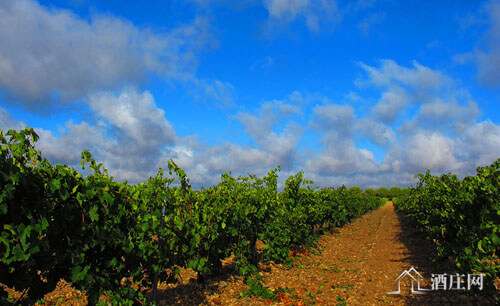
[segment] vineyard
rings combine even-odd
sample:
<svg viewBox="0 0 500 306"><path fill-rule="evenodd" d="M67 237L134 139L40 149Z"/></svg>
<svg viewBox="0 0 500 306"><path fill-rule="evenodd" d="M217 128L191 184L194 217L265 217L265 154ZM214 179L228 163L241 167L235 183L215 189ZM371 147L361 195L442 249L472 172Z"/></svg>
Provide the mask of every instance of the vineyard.
<svg viewBox="0 0 500 306"><path fill-rule="evenodd" d="M468 176L461 180L455 175L448 174L437 177L431 175L430 171L417 175L418 183L416 187L410 188L409 192L395 200L396 208L401 211L412 225L424 233L435 243L439 259L452 259L461 273L467 274L471 272L484 273L486 277L485 284L485 290L492 294L496 289L494 282L500 275L500 209L500 159L489 166L477 168L477 174L473 176Z"/></svg>
<svg viewBox="0 0 500 306"><path fill-rule="evenodd" d="M272 261L287 264L291 261L289 255L292 250L313 245L321 234L379 207L383 203L379 198L341 187L319 189L309 187L301 172L287 179L282 193L277 191L277 169L272 170L263 178L252 176L235 178L226 172L216 186L200 190L192 190L185 173L170 160L168 164L169 177L165 177L161 168L156 176L136 185L114 181L86 150L82 153L81 168L90 167L91 174L85 177L75 170L63 165L53 165L33 147L39 136L31 128L17 132L13 130L0 135L1 146L0 167L0 217L2 228L0 239L0 278L6 286L27 293L25 303L33 303L55 287L60 279L70 280L75 288L86 290L90 304L97 303L99 297L105 293L117 304L130 304L136 301L144 302L146 297L137 287L155 288L157 281L171 280L182 266L193 269L201 281L221 268L221 261L233 253L238 273L246 277L247 284L260 295L270 296L274 295L262 282L256 266L259 261ZM4 292L1 302L16 302ZM257 251L257 240L263 244L262 250Z"/></svg>
<svg viewBox="0 0 500 306"><path fill-rule="evenodd" d="M262 178L251 175L236 178L225 172L216 186L193 191L185 172L172 161L168 161L168 176L160 169L155 177L136 185L114 181L102 164L97 164L88 151L82 152L81 167L91 169L87 177L67 166L52 164L34 148L38 137L32 128L19 131L10 130L4 135L0 130L0 218L1 224L0 247L0 283L23 293L18 299L2 291L1 303L32 304L54 289L61 279L71 282L73 287L85 291L89 304L97 304L103 295L116 304L148 303L155 299L157 282L172 282L184 268L194 271L198 283L203 283L221 271L225 258L232 257L235 272L242 277L248 288L247 294L272 301L288 290L271 288L259 269L260 263L271 262L290 269L295 260L291 254L317 246L321 235L329 233L382 206L388 198L393 198L395 208L414 229L432 241L440 260L452 260L460 271L486 274L484 294L495 295L500 263L497 256L500 249L500 160L487 167L479 168L477 174L461 180L452 174L435 177L430 174L420 175L417 186L409 189L395 188L363 191L358 188L312 188L301 172L288 178L282 191L278 191L278 166ZM364 235L369 240L381 239L377 231L386 227L384 219L390 211L384 206L372 220ZM381 260L366 255L364 259L376 265ZM343 271L333 261L328 269ZM153 296L145 294L144 288L152 288ZM387 240L398 240L387 233ZM372 243L368 254L375 252ZM395 214L391 222L397 224ZM340 250L350 248L341 245ZM360 271L364 265L360 259Z"/></svg>

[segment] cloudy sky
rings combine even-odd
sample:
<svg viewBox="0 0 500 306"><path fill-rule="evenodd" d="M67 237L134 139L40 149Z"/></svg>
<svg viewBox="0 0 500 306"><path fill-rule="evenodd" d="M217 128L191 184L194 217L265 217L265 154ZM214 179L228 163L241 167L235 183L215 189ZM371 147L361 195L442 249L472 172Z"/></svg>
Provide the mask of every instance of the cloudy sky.
<svg viewBox="0 0 500 306"><path fill-rule="evenodd" d="M435 174L452 172L461 175L474 174L476 166L485 166L500 158L500 1L286 0L165 0L160 1L86 0L0 0L0 130L21 129L28 125L41 135L37 146L49 160L79 168L80 152L86 148L117 179L136 183L154 175L159 167L166 168L167 159L174 159L187 173L195 187L208 186L218 182L223 171L231 171L235 175L251 173L261 175L280 164L282 179L303 169L305 176L321 186L405 186L415 183L414 174L430 169Z"/></svg>

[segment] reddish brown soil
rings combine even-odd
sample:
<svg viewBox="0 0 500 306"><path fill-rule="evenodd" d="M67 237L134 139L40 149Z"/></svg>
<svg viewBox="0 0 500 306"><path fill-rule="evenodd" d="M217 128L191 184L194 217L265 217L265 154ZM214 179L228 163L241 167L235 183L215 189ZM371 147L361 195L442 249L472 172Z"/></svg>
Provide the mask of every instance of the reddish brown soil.
<svg viewBox="0 0 500 306"><path fill-rule="evenodd" d="M394 210L393 204L389 202L383 207L360 218L328 235L322 236L317 249L298 254L296 264L291 268L272 263L260 266L262 276L267 286L272 289L285 288L289 290L285 293L279 293L277 301L264 300L260 298L241 298L240 294L248 289L242 278L235 273L231 257L225 260L223 273L208 280L203 284L196 284L196 274L189 270L182 269L178 284L159 284L159 305L306 305L310 304L323 305L473 305L493 305L492 300L460 291L441 290L422 295L410 294L410 281L406 278L401 283L401 295L390 295L386 292L397 290L396 278L406 269L413 267L424 276L422 287L430 287L431 274L456 273L451 262L432 263L435 257L433 244L406 225ZM45 305L68 304L85 305L86 301L78 291L62 283L47 299ZM60 299L66 295L69 299Z"/></svg>

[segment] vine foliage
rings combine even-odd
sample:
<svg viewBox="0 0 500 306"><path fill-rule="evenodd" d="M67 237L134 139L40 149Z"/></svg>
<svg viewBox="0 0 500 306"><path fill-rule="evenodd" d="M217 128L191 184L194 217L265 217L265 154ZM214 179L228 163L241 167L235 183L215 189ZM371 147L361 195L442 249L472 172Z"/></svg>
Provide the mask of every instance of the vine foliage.
<svg viewBox="0 0 500 306"><path fill-rule="evenodd" d="M319 235L332 228L340 226L383 204L379 198L340 187L321 189L310 187L311 182L303 179L302 171L287 179L283 192L278 192L278 166L262 178L252 175L236 178L225 172L217 185L199 190L192 190L187 174L171 160L168 164L168 176L160 168L155 176L142 183L132 185L114 180L101 163L97 163L88 150L81 153L81 169L89 168L90 173L85 176L68 166L51 164L34 146L39 136L29 127L20 131L10 130L4 135L0 129L0 278L6 286L26 292L24 301L11 301L3 291L0 302L32 303L54 288L61 278L71 282L78 289L86 290L89 302L94 305L104 292L118 304L131 304L137 301L147 301L141 289L154 287L153 282L172 280L181 267L190 268L197 272L200 280L220 270L222 260L233 253L239 273L247 277L247 284L257 292L269 292L261 282L257 267L258 261L267 260L289 264L291 249L314 245ZM496 242L493 235L480 246L486 251ZM258 251L256 241L262 241L265 249Z"/></svg>
<svg viewBox="0 0 500 306"><path fill-rule="evenodd" d="M429 170L424 174L417 174L418 184L406 193L397 198L395 202L396 207L415 226L425 233L436 245L439 259L451 259L455 262L458 269L464 273L484 273L486 277L486 291L495 292L494 280L499 277L500 263L500 159L485 167L478 167L475 175L465 177L462 181L455 174L445 174L438 176L432 176Z"/></svg>

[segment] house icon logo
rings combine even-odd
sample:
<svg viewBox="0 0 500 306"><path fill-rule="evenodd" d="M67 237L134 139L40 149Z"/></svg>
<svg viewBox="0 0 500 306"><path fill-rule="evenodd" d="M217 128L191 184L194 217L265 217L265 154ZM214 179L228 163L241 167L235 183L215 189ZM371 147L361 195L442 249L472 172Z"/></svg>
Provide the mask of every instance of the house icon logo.
<svg viewBox="0 0 500 306"><path fill-rule="evenodd" d="M411 282L411 293L414 294L426 294L431 289L421 288L421 283L420 283L423 278L421 274L417 272L415 268L411 267L410 269L406 270L397 277L395 281L396 282L398 283L398 290L396 291L387 292L387 294L401 294L401 281L405 278L410 278ZM417 290L415 290L415 282L417 285Z"/></svg>

